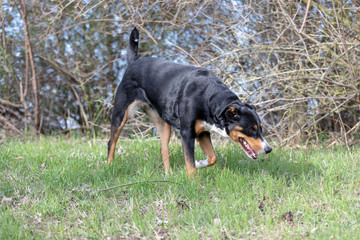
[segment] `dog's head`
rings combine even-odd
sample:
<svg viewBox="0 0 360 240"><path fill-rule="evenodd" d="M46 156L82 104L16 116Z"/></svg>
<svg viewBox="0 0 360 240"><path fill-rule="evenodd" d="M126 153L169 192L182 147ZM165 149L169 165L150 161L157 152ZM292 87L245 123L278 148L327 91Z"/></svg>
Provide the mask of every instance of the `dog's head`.
<svg viewBox="0 0 360 240"><path fill-rule="evenodd" d="M266 154L270 153L272 149L265 139L262 134L262 125L259 118L253 105L245 104L232 104L227 107L222 111L221 118L223 123L230 138L239 144L249 157L256 159L259 153Z"/></svg>

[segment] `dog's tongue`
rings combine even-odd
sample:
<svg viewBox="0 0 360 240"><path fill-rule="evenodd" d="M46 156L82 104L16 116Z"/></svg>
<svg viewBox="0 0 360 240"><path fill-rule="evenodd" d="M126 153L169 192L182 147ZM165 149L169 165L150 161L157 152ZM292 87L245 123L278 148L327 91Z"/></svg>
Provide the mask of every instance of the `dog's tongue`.
<svg viewBox="0 0 360 240"><path fill-rule="evenodd" d="M257 155L256 151L253 150L250 146L251 145L246 144L245 146L248 154L253 158L257 158L258 154Z"/></svg>
<svg viewBox="0 0 360 240"><path fill-rule="evenodd" d="M246 152L251 158L256 159L258 155L258 153L253 149L251 147L246 141L247 140L241 139L244 147L245 147L246 151Z"/></svg>
<svg viewBox="0 0 360 240"><path fill-rule="evenodd" d="M249 150L248 150L250 155L251 155L252 158L256 159L258 155L258 153L251 148L249 148Z"/></svg>

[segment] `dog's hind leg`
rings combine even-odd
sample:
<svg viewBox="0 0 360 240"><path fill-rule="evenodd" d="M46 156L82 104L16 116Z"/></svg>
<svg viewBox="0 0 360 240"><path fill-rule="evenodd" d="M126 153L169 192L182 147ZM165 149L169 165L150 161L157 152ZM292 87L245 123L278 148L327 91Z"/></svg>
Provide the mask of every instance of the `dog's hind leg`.
<svg viewBox="0 0 360 240"><path fill-rule="evenodd" d="M129 113L129 109L128 107L125 111L121 110L115 112L115 109L112 116L111 129L110 139L108 143L108 153L107 162L108 164L113 160L117 141L126 122L127 122Z"/></svg>
<svg viewBox="0 0 360 240"><path fill-rule="evenodd" d="M170 158L169 149L169 144L171 132L171 127L165 121L162 123L158 123L156 126L158 130L160 136L161 146L161 150L162 160L164 165L165 173L169 173L172 174L172 170L170 165L170 161L169 156Z"/></svg>
<svg viewBox="0 0 360 240"><path fill-rule="evenodd" d="M113 160L117 141L122 131L124 126L131 115L133 115L136 111L138 107L138 105L142 103L143 102L139 100L135 100L130 104L121 106L121 101L115 101L113 115L112 114L111 130L110 139L108 143L108 153L107 162L108 164Z"/></svg>
<svg viewBox="0 0 360 240"><path fill-rule="evenodd" d="M172 170L170 166L169 151L169 147L168 147L170 139L171 132L171 128L169 124L168 124L161 118L157 112L149 107L144 110L147 115L155 125L159 134L161 143L161 151L162 161L164 165L165 173L169 173L169 171L172 175Z"/></svg>
<svg viewBox="0 0 360 240"><path fill-rule="evenodd" d="M211 166L215 164L217 160L211 141L210 134L209 132L202 132L197 138L199 145L206 156L206 158L205 160L195 161L195 164L196 168L199 168Z"/></svg>

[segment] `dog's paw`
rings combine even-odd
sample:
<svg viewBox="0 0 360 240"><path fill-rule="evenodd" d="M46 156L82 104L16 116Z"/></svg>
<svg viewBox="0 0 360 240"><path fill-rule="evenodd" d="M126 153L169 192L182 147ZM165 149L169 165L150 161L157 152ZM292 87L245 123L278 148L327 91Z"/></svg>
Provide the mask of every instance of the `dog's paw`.
<svg viewBox="0 0 360 240"><path fill-rule="evenodd" d="M207 167L208 165L208 158L204 159L206 160L196 160L195 162L195 166L196 168L200 168Z"/></svg>
<svg viewBox="0 0 360 240"><path fill-rule="evenodd" d="M171 175L173 175L173 172L171 167L166 171L165 169L165 174L166 176Z"/></svg>

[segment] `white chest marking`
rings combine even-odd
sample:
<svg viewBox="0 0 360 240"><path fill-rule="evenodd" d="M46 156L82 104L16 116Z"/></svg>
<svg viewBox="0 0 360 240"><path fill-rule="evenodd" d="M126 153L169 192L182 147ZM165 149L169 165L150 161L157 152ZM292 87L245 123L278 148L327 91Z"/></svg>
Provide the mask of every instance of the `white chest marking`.
<svg viewBox="0 0 360 240"><path fill-rule="evenodd" d="M217 125L210 124L204 121L200 126L205 128L205 131L207 131L215 133L223 137L228 137L228 135L225 130L226 129L221 129L217 127L215 126Z"/></svg>

